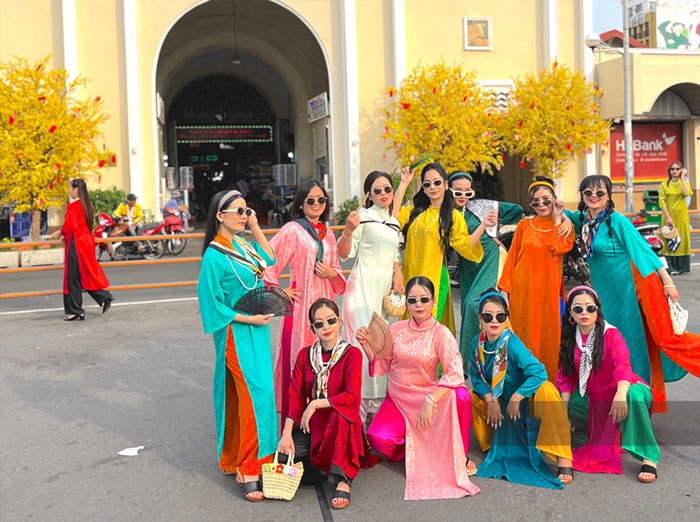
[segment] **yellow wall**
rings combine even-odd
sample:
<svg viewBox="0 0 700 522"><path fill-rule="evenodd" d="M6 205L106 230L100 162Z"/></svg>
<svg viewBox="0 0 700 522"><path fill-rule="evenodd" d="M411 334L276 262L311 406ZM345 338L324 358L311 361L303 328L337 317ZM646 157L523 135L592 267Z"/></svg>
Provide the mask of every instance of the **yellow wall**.
<svg viewBox="0 0 700 522"><path fill-rule="evenodd" d="M0 62L7 62L15 55L19 56L33 62L53 54L60 65L62 65L62 54L63 50L62 39L60 10L56 11L54 3L50 0L0 0Z"/></svg>

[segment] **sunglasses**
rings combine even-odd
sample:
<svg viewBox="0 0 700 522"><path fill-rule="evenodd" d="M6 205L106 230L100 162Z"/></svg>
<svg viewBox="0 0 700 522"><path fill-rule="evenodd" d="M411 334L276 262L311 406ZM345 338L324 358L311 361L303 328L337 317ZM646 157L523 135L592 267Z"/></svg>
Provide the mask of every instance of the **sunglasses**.
<svg viewBox="0 0 700 522"><path fill-rule="evenodd" d="M426 304L430 302L432 298L428 297L414 298L416 297L411 297L406 299L407 304L415 305L419 300L422 304Z"/></svg>
<svg viewBox="0 0 700 522"><path fill-rule="evenodd" d="M603 198L602 197L607 195L607 191L605 191L600 190L595 192L595 196L599 198ZM593 190L587 189L582 192L583 196L589 197L593 196L594 192Z"/></svg>
<svg viewBox="0 0 700 522"><path fill-rule="evenodd" d="M548 199L547 199L540 200L531 200L530 202L530 206L534 208L538 208L540 205L546 207L550 206L552 204L552 200Z"/></svg>
<svg viewBox="0 0 700 522"><path fill-rule="evenodd" d="M318 198L308 197L305 201L307 205L312 206L313 206L316 201L317 203L322 205L326 203L328 199L324 196L319 196Z"/></svg>
<svg viewBox="0 0 700 522"><path fill-rule="evenodd" d="M451 188L450 189L451 193L452 192L453 196L458 198L465 197L468 199L470 199L474 197L475 193L473 190L469 189L465 191L458 191Z"/></svg>
<svg viewBox="0 0 700 522"><path fill-rule="evenodd" d="M236 208L223 210L220 212L225 213L237 213L241 217L244 213L248 216L255 215L255 211L253 209L241 207Z"/></svg>
<svg viewBox="0 0 700 522"><path fill-rule="evenodd" d="M436 179L431 183L430 181L426 181L421 184L424 189L428 189L432 186L438 187L442 185L443 183L444 182L440 179Z"/></svg>
<svg viewBox="0 0 700 522"><path fill-rule="evenodd" d="M581 314L584 312L584 307L581 305L574 305L571 309L573 313L577 314ZM588 305L585 307L585 311L589 313L590 314L597 312L598 308L597 306L593 305Z"/></svg>
<svg viewBox="0 0 700 522"><path fill-rule="evenodd" d="M668 170L673 171L679 171L683 169L676 167L672 167Z"/></svg>
<svg viewBox="0 0 700 522"><path fill-rule="evenodd" d="M383 188L383 192L387 194L393 192L393 187L390 185L385 185ZM376 187L372 190L375 195L380 195L382 192L382 187Z"/></svg>
<svg viewBox="0 0 700 522"><path fill-rule="evenodd" d="M312 324L313 328L317 330L323 328L325 324L332 326L338 323L338 318L336 317L332 317L324 321L325 320L320 320L313 323Z"/></svg>
<svg viewBox="0 0 700 522"><path fill-rule="evenodd" d="M494 317L498 323L504 323L508 317L508 313L504 312L495 314L489 313L483 313L479 314L484 323L490 323L494 321Z"/></svg>

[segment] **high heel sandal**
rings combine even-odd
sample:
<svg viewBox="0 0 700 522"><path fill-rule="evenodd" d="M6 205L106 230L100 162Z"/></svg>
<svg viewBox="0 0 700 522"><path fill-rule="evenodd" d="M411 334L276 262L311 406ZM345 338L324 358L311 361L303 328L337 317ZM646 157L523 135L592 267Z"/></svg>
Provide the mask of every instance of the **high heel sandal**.
<svg viewBox="0 0 700 522"><path fill-rule="evenodd" d="M468 476L472 476L476 474L478 470L478 468L476 467L472 469L469 469L469 464L471 461L468 455L467 457L466 465L467 469L467 474Z"/></svg>
<svg viewBox="0 0 700 522"><path fill-rule="evenodd" d="M62 319L65 321L74 321L76 320L83 321L85 318L84 314L74 314L72 315L67 315Z"/></svg>
<svg viewBox="0 0 700 522"><path fill-rule="evenodd" d="M263 497L259 498L253 498L248 495L258 492L262 492L260 481L259 479L254 481L244 482L244 476L239 470L236 474L236 480L240 486L246 500L253 502L259 502L263 500Z"/></svg>

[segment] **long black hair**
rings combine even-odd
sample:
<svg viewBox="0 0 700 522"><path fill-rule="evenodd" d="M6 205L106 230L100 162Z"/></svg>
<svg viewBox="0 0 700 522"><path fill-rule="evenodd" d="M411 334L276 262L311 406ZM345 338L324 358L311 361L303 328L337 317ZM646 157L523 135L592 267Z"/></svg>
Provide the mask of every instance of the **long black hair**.
<svg viewBox="0 0 700 522"><path fill-rule="evenodd" d="M683 169L683 164L679 161L673 161L669 166L667 169L668 178L666 182L667 186L671 181L672 180L671 169L674 165L678 165L679 169ZM682 170L681 172L681 178L682 176Z"/></svg>
<svg viewBox="0 0 700 522"><path fill-rule="evenodd" d="M427 172L433 170L439 173L445 185L445 191L443 200L439 212L439 232L443 247L443 252L445 255L449 252L450 244L449 239L453 221L454 200L451 192L448 188L448 176L443 166L437 163L428 163L423 169L421 173L421 184ZM412 223L416 218L430 207L430 200L421 185L421 189L416 194L413 199L414 207L410 214L409 219L403 230L404 237L408 239L408 231Z"/></svg>
<svg viewBox="0 0 700 522"><path fill-rule="evenodd" d="M204 241L202 251L202 257L204 254L209 244L215 237L217 233L219 223L217 219L217 215L220 210L225 210L230 206L232 202L239 198L243 198L242 194L236 191L224 201L220 208L219 208L222 198L231 191L220 191L214 195L211 201L207 216Z"/></svg>
<svg viewBox="0 0 700 522"><path fill-rule="evenodd" d="M408 281L405 291L407 296L412 288L416 286L421 286L425 288L429 293L434 300L435 296L435 292L434 285L430 279L424 276L415 276Z"/></svg>
<svg viewBox="0 0 700 522"><path fill-rule="evenodd" d="M303 209L303 205L311 190L315 187L319 187L322 191L326 201L325 209L319 219L322 222L328 222L330 202L327 192L321 183L314 179L308 179L300 184L297 189L292 205L291 214L292 219L297 219L304 216Z"/></svg>
<svg viewBox="0 0 700 522"><path fill-rule="evenodd" d="M607 193L608 197L606 208L609 212L606 222L608 226L609 235L612 239L613 231L611 225L611 218L615 205L612 196L612 183L609 177L601 175L592 175L584 178L580 184L579 188L580 196L580 201L578 207L580 214L579 219L581 224L583 224L587 213L587 208L583 198L583 191L589 188L593 189L600 188L604 189Z"/></svg>
<svg viewBox="0 0 700 522"><path fill-rule="evenodd" d="M369 173L364 182L363 189L363 194L366 194L371 191L371 188L375 181L380 178L385 178L393 190L393 181L391 177L388 173L380 171L373 171ZM390 215L392 214L395 201L393 199L388 208L388 211ZM369 196L365 204L365 208L369 208L373 205Z"/></svg>
<svg viewBox="0 0 700 522"><path fill-rule="evenodd" d="M75 178L70 181L70 187L78 189L78 197L84 212L88 228L92 231L95 225L94 216L94 208L90 199L86 183L83 179Z"/></svg>
<svg viewBox="0 0 700 522"><path fill-rule="evenodd" d="M571 315L571 306L575 297L584 294L590 296L598 308L596 321L594 330L590 333L595 335L591 357L592 359L592 368L594 371L598 369L602 363L604 351L604 340L605 320L602 312L600 300L591 290L584 288L580 288L571 293L567 300L561 332L561 342L559 354L559 367L564 375L571 376L576 375L578 370L575 364L574 357L576 342L576 324Z"/></svg>

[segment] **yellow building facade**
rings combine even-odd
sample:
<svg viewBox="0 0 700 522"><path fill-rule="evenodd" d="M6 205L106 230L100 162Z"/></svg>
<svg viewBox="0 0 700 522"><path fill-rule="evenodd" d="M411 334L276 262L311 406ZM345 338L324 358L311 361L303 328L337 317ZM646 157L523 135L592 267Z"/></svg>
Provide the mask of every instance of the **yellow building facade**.
<svg viewBox="0 0 700 522"><path fill-rule="evenodd" d="M371 170L391 170L397 166L382 161L381 90L396 84L417 65L443 60L476 70L481 84L498 92L509 92L513 77L540 70L554 59L581 70L605 89L603 116L621 118L621 59L596 60L583 41L592 30L592 0L235 0L94 0L0 0L0 61L8 61L15 54L33 61L52 54L53 65L90 79L82 94L102 97L110 118L103 128L106 146L117 153L117 164L103 172L101 187L116 186L139 195L144 207L156 211L168 197L167 167L189 166L205 158L229 158L219 172L226 182L225 170L236 170L236 154L246 155L246 169L255 161L266 166L294 162L298 181L315 176L325 181L336 208L343 200L360 193L362 181ZM658 98L671 88L688 109L681 115L671 114L683 127L683 158L692 174L691 185L696 188L699 138L697 98L700 81L698 55L669 55L634 55L634 115L643 119ZM557 189L568 204L576 203L578 181L586 175L606 171L606 158L601 151L570 164ZM236 99L236 95L270 114L270 124L259 132L257 116L243 106L207 113L207 104ZM513 164L500 171L505 197L520 194L530 176ZM468 49L467 17L488 20L487 46ZM226 134L216 150L185 140L187 133L214 140ZM310 119L309 100L324 95L328 101L325 109ZM215 93L208 78L230 78L230 91ZM218 166L194 172L216 180ZM671 67L677 79L669 79L665 67ZM182 123L207 129L185 129Z"/></svg>

